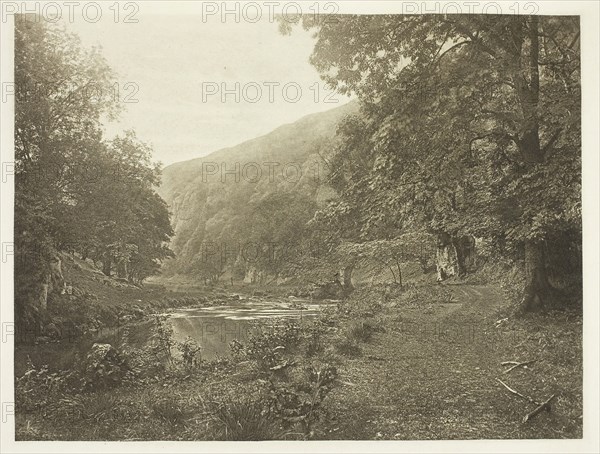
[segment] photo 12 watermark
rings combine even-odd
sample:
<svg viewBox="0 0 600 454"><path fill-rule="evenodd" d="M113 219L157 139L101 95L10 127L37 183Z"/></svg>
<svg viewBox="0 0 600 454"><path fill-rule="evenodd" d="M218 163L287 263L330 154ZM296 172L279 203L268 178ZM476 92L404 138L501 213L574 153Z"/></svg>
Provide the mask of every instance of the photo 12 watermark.
<svg viewBox="0 0 600 454"><path fill-rule="evenodd" d="M13 18L18 21L46 22L55 24L60 22L73 23L79 21L90 23L97 23L103 19L112 21L116 23L134 24L139 22L140 3L130 1L118 2L90 2L86 1L82 2L74 1L59 2L53 1L46 2L26 1L2 1L1 6L2 23L6 23Z"/></svg>
<svg viewBox="0 0 600 454"><path fill-rule="evenodd" d="M270 103L282 102L293 104L297 103L307 96L315 103L336 104L340 102L338 95L335 91L323 84L318 82L303 87L300 83L292 81L285 82L269 81L256 82L252 81L243 83L239 82L220 82L208 81L201 84L202 103L218 100L222 103L245 103L254 104L263 101Z"/></svg>

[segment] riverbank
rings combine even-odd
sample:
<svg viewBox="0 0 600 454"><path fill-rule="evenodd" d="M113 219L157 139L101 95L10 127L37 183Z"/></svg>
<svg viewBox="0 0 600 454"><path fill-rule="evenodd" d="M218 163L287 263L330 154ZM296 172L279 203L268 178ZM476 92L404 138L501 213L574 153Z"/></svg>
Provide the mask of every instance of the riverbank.
<svg viewBox="0 0 600 454"><path fill-rule="evenodd" d="M151 369L144 350L123 345L122 355L130 362L150 368L124 376L118 385L90 391L69 388L67 376L34 370L29 386L47 383L25 398L17 393L17 439L104 440L323 439L562 438L579 438L582 433L582 371L581 314L573 311L517 318L506 315L506 304L499 289L487 286L426 286L389 292L381 289L360 289L347 301L301 328L289 322L268 327L244 344L232 344L232 356L187 365L178 360L163 369ZM523 424L522 419L536 406L511 393L497 380L540 403L555 394L552 407ZM507 372L506 361L531 362ZM36 394L47 400L35 403Z"/></svg>

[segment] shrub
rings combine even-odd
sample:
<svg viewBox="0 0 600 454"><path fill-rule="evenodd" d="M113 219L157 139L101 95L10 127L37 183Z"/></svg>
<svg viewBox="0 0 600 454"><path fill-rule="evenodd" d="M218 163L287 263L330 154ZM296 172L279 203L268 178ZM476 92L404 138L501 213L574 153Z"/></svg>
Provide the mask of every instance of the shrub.
<svg viewBox="0 0 600 454"><path fill-rule="evenodd" d="M115 419L119 406L119 399L113 395L109 395L102 393L104 394L87 394L85 399L78 399L72 409L75 414L80 413L82 419L91 420L98 422Z"/></svg>
<svg viewBox="0 0 600 454"><path fill-rule="evenodd" d="M26 372L15 380L15 394L18 411L34 411L41 410L47 412L49 403L56 400L65 392L79 392L82 387L82 377L77 371L71 370L58 371L54 372L50 371L47 365L36 367L28 357Z"/></svg>
<svg viewBox="0 0 600 454"><path fill-rule="evenodd" d="M372 337L376 330L376 329L372 323L362 320L364 321L358 321L352 322L349 326L347 330L347 335L350 339L354 339L365 342L369 341Z"/></svg>
<svg viewBox="0 0 600 454"><path fill-rule="evenodd" d="M286 321L264 326L260 326L255 332L251 333L246 344L243 344L236 340L230 343L230 348L235 357L253 360L257 361L259 368L263 371L268 371L272 368L281 364L283 352L289 352L300 343L300 328L294 321Z"/></svg>
<svg viewBox="0 0 600 454"><path fill-rule="evenodd" d="M179 342L177 345L178 350L182 353L182 359L184 367L189 369L198 365L199 359L199 355L201 348L192 338L188 336L184 342Z"/></svg>
<svg viewBox="0 0 600 454"><path fill-rule="evenodd" d="M315 355L320 352L323 351L324 347L322 338L324 333L326 329L324 325L319 321L312 324L307 327L303 330L304 340L306 347L306 355L310 357Z"/></svg>
<svg viewBox="0 0 600 454"><path fill-rule="evenodd" d="M223 402L219 404L214 414L214 417L222 432L217 438L229 441L255 441L275 439L278 437L274 426L263 407L259 402L244 399L235 401Z"/></svg>
<svg viewBox="0 0 600 454"><path fill-rule="evenodd" d="M305 437L312 438L312 426L323 417L324 411L322 404L324 399L333 388L337 377L337 371L334 366L327 364L316 365L312 364L301 369L299 373L291 374L290 380L277 381L272 378L269 382L269 411L287 427L300 426Z"/></svg>
<svg viewBox="0 0 600 454"><path fill-rule="evenodd" d="M85 360L84 379L84 386L87 388L102 388L117 386L125 376L128 370L128 368L125 360L115 348L109 344L94 343Z"/></svg>
<svg viewBox="0 0 600 454"><path fill-rule="evenodd" d="M150 350L157 360L157 361L161 362L165 361L169 363L173 363L172 349L175 345L175 341L173 339L173 328L165 316L155 316L154 323L150 345Z"/></svg>

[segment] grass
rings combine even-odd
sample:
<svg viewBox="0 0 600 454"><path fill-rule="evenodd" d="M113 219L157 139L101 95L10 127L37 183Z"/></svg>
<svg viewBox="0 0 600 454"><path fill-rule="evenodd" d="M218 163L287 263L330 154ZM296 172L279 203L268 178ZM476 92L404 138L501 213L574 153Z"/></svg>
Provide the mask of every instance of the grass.
<svg viewBox="0 0 600 454"><path fill-rule="evenodd" d="M357 359L343 363L340 372L346 384L332 391L329 410L338 415L325 430L322 439L471 439L494 438L578 438L582 436L582 348L581 315L575 312L552 313L521 318L511 318L495 327L505 305L501 290L486 286L455 286L448 287L455 301L451 304L433 304L432 312L422 311L422 304L401 306L403 301L386 311L383 321L386 331L368 343L361 344L363 354ZM523 416L536 407L510 393L497 382L498 377L520 392L541 402L553 394L558 395L552 411L542 413L526 424L521 423ZM505 375L501 362L538 360L527 368L518 368Z"/></svg>
<svg viewBox="0 0 600 454"><path fill-rule="evenodd" d="M186 418L184 412L178 403L169 398L165 398L151 403L150 407L151 407L153 417L172 425L176 426L183 423Z"/></svg>
<svg viewBox="0 0 600 454"><path fill-rule="evenodd" d="M348 329L348 335L351 339L355 339L359 341L365 342L369 341L372 337L374 333L374 327L369 322L361 321L351 323Z"/></svg>
<svg viewBox="0 0 600 454"><path fill-rule="evenodd" d="M215 412L214 417L218 422L223 434L217 438L227 441L253 441L270 440L280 438L281 435L276 434L275 426L273 422L263 414L263 407L260 403L247 400L237 400L220 404Z"/></svg>
<svg viewBox="0 0 600 454"><path fill-rule="evenodd" d="M324 416L313 425L312 438L329 439L477 439L500 438L577 438L582 436L582 315L574 310L517 317L506 315L507 304L500 289L490 286L472 285L430 286L396 292L382 305L377 298L378 289L359 291L334 314L328 314L326 328L298 333L288 327L270 334L274 345L253 344L254 350L262 352L293 338L297 348L285 348L286 355L293 351L299 365L280 369L277 376L281 386L286 387L308 362L334 362L338 372L336 384L323 401ZM191 372L124 384L111 390L51 395L43 409L32 407L20 408L17 396L16 437L20 440L252 440L303 437L286 431L265 410L265 375L246 359L239 363L205 364ZM553 408L523 425L521 418L535 407L510 393L495 378L539 402L556 393ZM520 367L506 374L501 362L537 360L526 368ZM374 300L378 308L370 310L368 302Z"/></svg>
<svg viewBox="0 0 600 454"><path fill-rule="evenodd" d="M362 354L362 350L360 346L356 340L350 339L346 337L343 337L334 341L335 350L340 354L347 357L357 357Z"/></svg>

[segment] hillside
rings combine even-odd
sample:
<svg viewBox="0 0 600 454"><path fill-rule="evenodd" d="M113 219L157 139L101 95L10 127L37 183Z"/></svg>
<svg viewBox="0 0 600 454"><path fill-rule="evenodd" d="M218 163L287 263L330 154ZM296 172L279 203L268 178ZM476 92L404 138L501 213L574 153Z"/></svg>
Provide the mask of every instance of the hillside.
<svg viewBox="0 0 600 454"><path fill-rule="evenodd" d="M221 262L233 263L242 246L253 239L247 228L257 225L254 218L258 214L270 217L284 214L277 206L290 213L279 224L289 221L293 224L285 232L259 232L265 242L289 239L289 230L298 230L315 209L334 194L323 183L327 169L321 156L332 148L337 124L342 118L358 110L358 103L352 102L325 112L309 115L291 124L284 125L264 136L250 140L236 146L219 150L204 157L171 165L163 169L162 184L158 192L170 207L175 234L171 246L177 257L164 265L164 274L177 274L214 275L205 268L202 248L209 244L212 249L204 255L217 255L217 248L226 255L233 256L232 260L219 260L217 274L222 271ZM267 214L271 209L277 212Z"/></svg>

